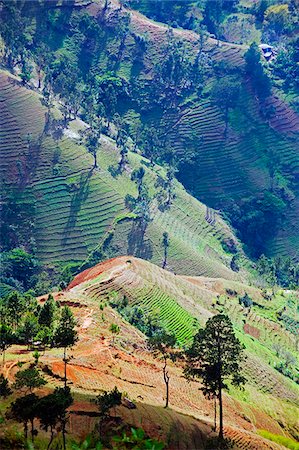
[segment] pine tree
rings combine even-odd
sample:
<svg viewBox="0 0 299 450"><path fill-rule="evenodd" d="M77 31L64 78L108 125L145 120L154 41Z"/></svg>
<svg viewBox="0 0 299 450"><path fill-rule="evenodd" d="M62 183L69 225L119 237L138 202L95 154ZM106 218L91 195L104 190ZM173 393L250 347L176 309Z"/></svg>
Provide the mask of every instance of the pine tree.
<svg viewBox="0 0 299 450"><path fill-rule="evenodd" d="M68 306L62 308L61 314L56 332L54 338L55 346L64 348L64 355L63 359L64 363L64 385L66 389L67 383L66 371L67 361L67 357L66 352L67 348L73 346L78 339L77 332L75 329L76 321L74 317L72 312Z"/></svg>
<svg viewBox="0 0 299 450"><path fill-rule="evenodd" d="M195 337L191 347L187 352L187 363L184 374L188 377L198 377L202 379L203 386L202 388L204 395L210 398L217 398L219 403L219 440L223 442L223 389L227 387L226 380L230 380L233 385L240 387L245 383L246 379L242 376L240 364L244 360L243 351L243 346L235 336L232 324L230 320L226 315L219 314L207 320L205 329L199 330Z"/></svg>
<svg viewBox="0 0 299 450"><path fill-rule="evenodd" d="M53 326L56 308L56 304L52 295L50 294L41 309L40 312L38 320L40 326L41 325L47 327L51 329Z"/></svg>

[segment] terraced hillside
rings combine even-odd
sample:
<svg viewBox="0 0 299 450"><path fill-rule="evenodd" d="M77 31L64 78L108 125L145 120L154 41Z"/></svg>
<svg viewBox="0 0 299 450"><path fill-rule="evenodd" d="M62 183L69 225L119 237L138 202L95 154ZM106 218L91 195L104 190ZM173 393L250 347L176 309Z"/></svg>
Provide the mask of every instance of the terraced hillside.
<svg viewBox="0 0 299 450"><path fill-rule="evenodd" d="M127 130L138 140L138 128L153 129L157 132L160 147L159 156L166 150L179 161L179 179L192 195L210 207L229 215L236 228L242 229L241 219L244 214L244 203L257 199L257 204L265 193L275 194L278 200L284 203L276 227L268 226L275 215L274 206L267 217L267 204L260 208L261 216L256 222L262 223L266 215L266 222L258 251L254 254L257 238L248 243L254 257L262 252L271 255L290 255L298 260L299 237L298 228L298 142L299 118L277 86L273 88L271 96L264 101L259 101L253 91L250 81L244 71L244 56L247 46L216 41L208 35L202 36L192 31L179 28L170 29L167 25L155 22L115 0L107 3L103 0L91 1L75 0L68 5L50 2L35 9L34 2L30 2L30 7L23 9L29 34L33 32L34 50L46 45L53 60L53 66L60 67L62 58L75 63L68 72L69 82L83 84L89 98L82 101L81 115L88 116L90 95L98 102L98 82L108 83L111 73L122 87L112 108L120 115ZM212 102L211 89L215 81L228 75L240 83L240 97L236 106L229 113L228 132L224 134L225 126L223 112ZM161 63L166 60L177 43L181 61L188 66L188 75L179 88L169 82L170 99L166 94L167 89L160 83ZM79 255L90 251L92 238L90 232L85 231L82 235L87 241L80 246ZM68 155L77 155L68 139L63 139ZM81 212L78 216L78 227L69 234L69 240L77 240ZM9 127L15 117L6 117L4 127ZM31 84L37 86L37 74L34 69ZM56 192L62 189L56 172ZM109 207L103 195L102 201L105 208ZM45 74L40 73L42 88ZM79 157L74 157L74 166L79 162ZM56 94L64 96L57 87ZM241 238L246 241L247 232ZM142 148L143 141L142 137L139 143ZM72 200L68 194L68 205ZM191 163L185 158L190 155ZM39 127L38 120L33 127ZM26 118L30 122L30 112ZM63 171L61 163L58 170Z"/></svg>
<svg viewBox="0 0 299 450"><path fill-rule="evenodd" d="M163 259L162 234L167 230L170 240L168 267L171 271L193 275L221 276L225 278L233 278L243 276L232 271L229 266L233 256L222 249L224 241L234 241L239 249L240 261L243 257L239 245L229 228L217 213L212 212L213 220L208 217L206 207L186 193L179 183L175 182L175 198L170 208L162 213L156 197L160 188L155 187L158 177L165 177L164 169L156 165L152 169L148 167L148 161L135 153L129 152L129 162L124 174L113 177L108 169L112 166L116 167L119 160L119 154L112 139L102 134L98 155L99 169L92 171L93 159L84 146L79 133L87 127L81 120L70 121L69 127L50 132L45 129L45 109L37 92L23 88L16 79L5 72L0 73L1 99L1 150L5 156L2 172L3 186L8 195L14 188L24 193L24 197L33 199L35 210L35 220L34 236L37 255L44 263L83 262L96 250L98 255L114 256L130 253L139 255L161 266ZM134 215L125 207L125 198L127 194L137 197L136 184L130 180L131 172L142 165L146 172L145 178L151 197L151 219L142 243L135 231ZM55 109L56 121L60 118L59 111Z"/></svg>
<svg viewBox="0 0 299 450"><path fill-rule="evenodd" d="M279 194L286 203L287 207L279 224L263 243L263 251L271 255L291 255L298 260L299 237L298 224L298 183L299 157L298 153L299 139L299 118L297 113L288 105L288 101L278 89L273 89L272 95L264 102L259 102L252 90L249 80L245 77L241 78L241 93L237 106L230 112L228 134L224 134L225 123L222 110L211 102L210 90L215 78L224 76L220 69L210 70L205 81L202 95L191 94L182 99L177 105L163 108L157 105L143 115L143 106L138 110L144 123L155 127L162 138L169 143L174 153L180 157L191 151L195 155L191 164L183 164L180 169L179 177L183 184L194 196L213 208L222 210L229 213L235 208L242 207L245 200L254 197L261 197L265 191L273 191ZM132 79L137 75L152 90L151 81L155 85L155 70L160 60L166 57L165 47L168 38L166 25L156 23L136 11L123 9L119 10L117 2L111 4L108 16L109 26L113 27L115 19L129 13L131 34L127 34L123 51L119 61L117 73L129 84L136 82ZM211 67L227 64L231 71L236 71L244 66L244 56L247 46L222 42L218 46L215 39L208 37L204 43L202 51L207 65ZM190 30L172 29L173 37L186 45L190 62L200 51L200 37ZM147 45L141 61L137 65L133 35L146 36ZM101 18L102 2L87 5L87 11L97 19ZM122 112L128 123L132 122L130 111L136 107L127 101L127 105L122 105ZM104 68L106 63L104 54L99 65ZM111 40L111 49L117 48L117 41ZM271 165L275 160L275 173L273 178ZM273 113L266 117L272 107ZM158 94L153 90L154 97Z"/></svg>
<svg viewBox="0 0 299 450"><path fill-rule="evenodd" d="M247 348L248 358L244 368L248 379L248 392L239 398L255 403L255 399L267 392L271 399L282 403L282 409L284 402L291 402L289 409L294 411L291 404L297 401L298 389L293 381L283 376L274 368L287 351L295 357L298 345L297 330L288 326L282 316L282 312L296 323L296 304L299 298L295 291L287 293L281 292L274 296L251 286L234 281L201 277L186 277L172 274L148 262L128 256L109 260L83 272L75 277L68 289L69 294L83 299L87 297L94 302L110 302L114 304L126 298L130 306L138 306L147 314L152 315L157 314L163 325L170 331L175 333L180 344L187 344L197 328L204 325L207 319L218 311L228 314L235 326L239 337ZM239 301L246 293L250 296L252 303L250 307L244 305ZM254 392L254 384L258 385L259 392ZM280 414L280 405L274 414Z"/></svg>
<svg viewBox="0 0 299 450"><path fill-rule="evenodd" d="M170 408L163 409L164 387L161 361L154 359L147 347L145 336L121 317L116 310L110 307L107 300L126 295L131 305L139 305L149 312L153 307L159 313L164 324L176 332L178 337L182 337L182 330L187 338L190 318L197 317L200 324L204 324L205 320L229 298L225 290L229 287L240 295L246 290L255 301L254 309L263 312L262 304L266 302L258 289L240 283L226 280L195 277L183 277L172 274L145 261L127 256L106 261L78 275L65 292L54 293L55 299L63 306L67 304L73 311L78 321L79 340L70 351L71 358L66 373L76 400L71 410L68 428L71 435L81 438L94 428L96 407L88 399L105 389L111 390L116 384L136 405L137 409L128 409L123 405L117 408L115 414L134 426L142 425L148 434L165 441L170 449L205 449L207 437L213 436L214 404L202 395L197 381L187 382L182 375L183 362L170 363ZM235 321L237 331L245 344L248 358L244 368L248 380L243 391L238 391L231 387L224 395L224 415L225 435L233 441L235 449L261 450L268 449L277 450L283 447L258 435L260 429L295 439L298 434L297 412L298 387L273 368L276 358L268 343L247 334L238 327L238 317ZM39 366L44 372L48 384L45 388L52 388L62 383L63 372L62 349L49 349L40 357ZM27 363L32 357L31 353L19 346L14 346L7 352L4 373L12 382L19 362ZM285 297L278 295L267 304L274 312L277 307L291 298L295 293L284 293ZM112 322L120 327L120 333L113 339L109 329ZM169 322L164 307L172 308L174 322ZM153 295L150 302L146 294L151 290ZM269 326L268 330L273 338L276 333L271 331ZM246 319L245 311L238 314ZM14 426L9 422L5 422L6 427ZM239 303L232 296L230 302ZM174 305L181 313L176 315ZM4 427L0 423L0 436Z"/></svg>

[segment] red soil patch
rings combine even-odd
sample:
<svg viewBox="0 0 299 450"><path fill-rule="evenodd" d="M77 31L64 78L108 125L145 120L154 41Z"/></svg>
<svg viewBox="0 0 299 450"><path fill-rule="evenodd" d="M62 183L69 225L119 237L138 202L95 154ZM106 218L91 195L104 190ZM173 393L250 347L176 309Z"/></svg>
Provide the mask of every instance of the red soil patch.
<svg viewBox="0 0 299 450"><path fill-rule="evenodd" d="M257 339L259 339L260 335L260 330L259 330L255 327L248 324L244 324L243 329L246 334L248 334Z"/></svg>
<svg viewBox="0 0 299 450"><path fill-rule="evenodd" d="M128 256L124 256L122 257L115 257L98 264L91 268L87 269L76 276L72 282L68 285L67 291L78 285L82 283L93 279L103 273L116 267L120 264L131 258Z"/></svg>

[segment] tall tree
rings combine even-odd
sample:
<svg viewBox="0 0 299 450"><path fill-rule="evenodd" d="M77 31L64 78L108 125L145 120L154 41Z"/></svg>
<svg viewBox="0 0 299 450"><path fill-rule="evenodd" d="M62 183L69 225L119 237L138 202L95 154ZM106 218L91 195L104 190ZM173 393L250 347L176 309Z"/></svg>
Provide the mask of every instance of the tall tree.
<svg viewBox="0 0 299 450"><path fill-rule="evenodd" d="M12 345L13 341L13 335L11 327L5 324L1 324L0 327L0 347L1 351L3 354L3 366L5 363L5 353L8 348Z"/></svg>
<svg viewBox="0 0 299 450"><path fill-rule="evenodd" d="M53 440L54 435L54 431L58 424L62 425L61 426L62 430L65 430L65 426L67 421L67 409L73 402L73 398L68 387L65 391L65 389L61 388L55 388L54 392L44 397L40 400L37 414L40 421L42 427L47 431L50 429L50 439L47 448L48 450L50 448ZM64 444L65 442L65 435L64 437Z"/></svg>
<svg viewBox="0 0 299 450"><path fill-rule="evenodd" d="M139 169L135 169L132 173L131 175L131 179L133 182L134 180L137 186L138 192L138 194L137 201L141 200L143 196L143 181L145 173L145 171L143 167L139 167Z"/></svg>
<svg viewBox="0 0 299 450"><path fill-rule="evenodd" d="M263 66L261 62L261 54L259 49L256 43L252 43L250 47L246 52L244 56L245 60L245 69L247 74L250 78L254 90L259 99L262 100L269 96L271 92L271 83L270 79L264 70Z"/></svg>
<svg viewBox="0 0 299 450"><path fill-rule="evenodd" d="M117 324L113 323L112 323L109 328L110 332L111 331L113 337L112 339L113 345L114 347L115 339L115 335L119 334L120 330L120 328Z"/></svg>
<svg viewBox="0 0 299 450"><path fill-rule="evenodd" d="M11 405L9 409L6 414L7 418L16 420L18 422L23 423L25 439L27 440L28 436L28 422L32 423L31 424L31 435L32 443L34 440L34 420L37 416L39 398L34 393L30 393L30 394L17 398Z"/></svg>
<svg viewBox="0 0 299 450"><path fill-rule="evenodd" d="M36 335L38 331L39 326L38 325L38 320L36 316L32 313L28 312L29 313L26 313L23 321L20 327L17 331L17 333L20 339L27 344L29 350L30 344L32 344L33 340Z"/></svg>
<svg viewBox="0 0 299 450"><path fill-rule="evenodd" d="M223 389L227 388L226 380L230 380L233 385L240 387L245 383L245 379L241 373L241 364L244 359L243 351L244 347L236 337L234 333L233 326L230 320L226 315L218 314L207 320L205 328L198 331L194 338L193 344L187 352L187 362L184 374L188 377L198 377L202 379L203 385L202 389L205 396L209 398L217 398L219 405L219 440L223 442Z"/></svg>
<svg viewBox="0 0 299 450"><path fill-rule="evenodd" d="M168 369L168 361L170 360L174 361L176 358L176 353L174 349L176 342L176 337L172 334L170 334L163 330L160 330L153 335L153 336L149 338L148 343L149 347L153 352L155 356L162 359L163 364L162 369L163 373L163 377L166 389L165 408L167 408L169 403L169 387L170 377Z"/></svg>
<svg viewBox="0 0 299 450"><path fill-rule="evenodd" d="M9 386L9 382L7 378L5 378L3 374L0 374L0 399L1 397L5 398L11 395L12 391Z"/></svg>
<svg viewBox="0 0 299 450"><path fill-rule="evenodd" d="M128 160L127 156L128 154L127 141L128 137L126 132L122 129L119 129L117 134L116 143L117 146L120 152L120 159L118 165L119 172L122 173Z"/></svg>
<svg viewBox="0 0 299 450"><path fill-rule="evenodd" d="M167 232L164 232L163 234L162 243L164 251L164 257L162 265L163 270L166 267L167 263L168 250L169 244L169 236Z"/></svg>
<svg viewBox="0 0 299 450"><path fill-rule="evenodd" d="M22 315L23 314L25 310L25 306L24 297L16 291L12 291L4 300L4 308L7 322L11 325L14 330L17 328L20 322Z"/></svg>
<svg viewBox="0 0 299 450"><path fill-rule="evenodd" d="M46 301L43 305L40 311L38 321L39 325L50 328L50 330L53 326L55 316L56 308L56 304L52 294L49 294L49 295Z"/></svg>
<svg viewBox="0 0 299 450"><path fill-rule="evenodd" d="M62 308L61 314L56 332L54 338L55 346L64 348L64 354L63 358L64 364L64 386L66 390L67 384L67 377L66 370L68 361L66 352L68 347L70 347L74 345L78 338L76 329L75 331L76 321L72 312L68 306Z"/></svg>
<svg viewBox="0 0 299 450"><path fill-rule="evenodd" d="M101 438L102 436L102 429L104 421L109 417L110 412L111 408L112 408L121 404L121 400L122 394L118 390L116 386L113 390L109 392L105 391L101 394L96 397L95 402L97 404L99 411L100 415L99 432Z"/></svg>
<svg viewBox="0 0 299 450"><path fill-rule="evenodd" d="M212 87L211 94L211 99L213 103L223 111L224 115L225 124L224 135L226 135L228 126L228 114L230 109L236 106L239 97L240 87L239 82L228 77L224 77L216 81Z"/></svg>

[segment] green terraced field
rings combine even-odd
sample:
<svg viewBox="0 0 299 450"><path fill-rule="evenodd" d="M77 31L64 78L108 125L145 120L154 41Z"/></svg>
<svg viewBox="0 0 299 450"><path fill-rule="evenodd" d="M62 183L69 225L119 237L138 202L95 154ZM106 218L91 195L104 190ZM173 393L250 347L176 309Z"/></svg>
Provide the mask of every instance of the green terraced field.
<svg viewBox="0 0 299 450"><path fill-rule="evenodd" d="M38 258L45 263L74 262L83 262L96 249L101 249L104 244L106 257L138 252L138 241L130 253L129 237L135 236L132 230L134 222L125 205L124 199L127 194L137 196L137 187L130 179L131 171L141 165L146 169L145 181L149 189L150 195L154 197L157 192L155 185L157 176L166 176L163 168L156 166L149 170L147 160L135 153L129 153L129 166L121 176L113 177L108 170L109 166L118 164L119 156L113 139L103 135L98 153L99 169L91 172L92 158L80 141L78 131L84 126L78 121L72 121L60 138L54 138L45 131L45 109L42 105L38 94L21 86L16 79L2 71L0 76L1 94L1 126L0 131L2 136L1 145L6 157L3 174L3 185L8 193L14 186L19 186L25 192L33 192L36 213L35 222L35 237ZM186 193L180 183L176 182L175 187L176 198L168 211L160 212L156 199L152 200L151 211L152 219L146 232L144 241L147 245L144 257L161 266L163 258L162 233L168 231L170 239L168 266L173 272L194 275L219 276L230 279L244 276L245 272L237 274L230 269L231 254L224 252L222 245L223 240L228 238L235 239L231 231L219 215L215 214L214 225L205 220L206 207ZM22 112L29 110L28 115Z"/></svg>

